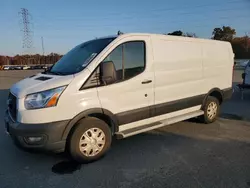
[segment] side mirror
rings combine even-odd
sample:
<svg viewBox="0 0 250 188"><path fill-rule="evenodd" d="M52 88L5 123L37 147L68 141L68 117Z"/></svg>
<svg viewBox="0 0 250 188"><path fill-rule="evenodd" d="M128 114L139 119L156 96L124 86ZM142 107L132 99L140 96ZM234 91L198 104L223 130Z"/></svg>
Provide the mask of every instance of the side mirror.
<svg viewBox="0 0 250 188"><path fill-rule="evenodd" d="M115 66L113 62L112 61L108 61L106 62L102 62L100 65L100 70L101 82L105 85L111 84L115 82L116 82L117 78Z"/></svg>

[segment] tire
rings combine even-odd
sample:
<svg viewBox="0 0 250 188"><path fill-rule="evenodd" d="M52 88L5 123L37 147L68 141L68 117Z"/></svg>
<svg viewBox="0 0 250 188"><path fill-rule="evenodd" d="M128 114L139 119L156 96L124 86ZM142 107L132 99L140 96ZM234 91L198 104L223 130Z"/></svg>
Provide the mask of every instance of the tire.
<svg viewBox="0 0 250 188"><path fill-rule="evenodd" d="M76 125L76 127L71 135L69 142L69 149L68 147L71 157L76 161L82 163L86 163L98 160L99 159L104 156L104 155L109 149L111 145L112 140L112 136L110 127L103 121L97 118L92 117L88 117L79 121ZM80 141L82 142L80 145Z"/></svg>
<svg viewBox="0 0 250 188"><path fill-rule="evenodd" d="M204 115L200 117L200 121L203 123L209 124L210 123L214 122L217 118L220 111L220 105L218 99L212 96L208 96L204 105L202 109L204 111ZM214 113L213 114L213 109L214 109ZM213 108L217 108L215 109ZM216 106L213 106L214 105Z"/></svg>

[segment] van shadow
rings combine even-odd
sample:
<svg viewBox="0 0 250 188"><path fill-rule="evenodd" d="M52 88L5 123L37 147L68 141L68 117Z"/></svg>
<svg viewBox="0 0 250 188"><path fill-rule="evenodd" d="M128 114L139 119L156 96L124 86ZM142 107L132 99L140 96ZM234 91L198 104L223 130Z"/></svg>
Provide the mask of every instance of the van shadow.
<svg viewBox="0 0 250 188"><path fill-rule="evenodd" d="M104 156L100 159L87 163L83 163L81 164L76 162L66 153L60 155L60 157L63 157L61 161L53 165L51 169L52 172L58 174L71 174L81 169L90 165L90 164L94 167L98 167L98 165L108 165L112 164L112 168L124 167L129 168L137 166L144 166L143 158L152 160L157 161L157 157L161 156L160 154L162 147L167 147L172 148L183 143L194 142L190 138L183 136L170 133L163 133L155 131L153 134L153 132L143 133L135 136L120 140L113 139L111 148L109 152Z"/></svg>
<svg viewBox="0 0 250 188"><path fill-rule="evenodd" d="M20 166L29 166L29 173L33 174L39 173L46 168L50 166L52 172L59 175L71 174L84 168L93 168L97 169L101 167L98 166L109 166L113 169L124 168L143 167L146 159L147 160L158 162L163 155L169 155L169 149L175 151L178 145L186 144L191 143L196 141L191 138L184 136L178 135L171 133L164 133L155 131L141 134L121 140L113 139L111 148L109 152L99 160L88 163L84 163L80 164L73 160L67 152L61 153L44 152L35 150L24 150L20 148L16 148L13 143L9 140L0 146L0 150L7 149L4 153L6 158L0 161L0 165L3 169L5 167L1 163L4 163L4 160L9 161L14 161ZM165 151L163 151L165 147L169 148Z"/></svg>
<svg viewBox="0 0 250 188"><path fill-rule="evenodd" d="M221 112L220 117L224 119L235 120L250 121L249 119L239 115L235 114L226 113L222 113Z"/></svg>
<svg viewBox="0 0 250 188"><path fill-rule="evenodd" d="M51 169L53 173L60 174L70 174L75 172L84 168L90 168L99 169L101 165L101 167L110 166L111 169L142 169L149 168L148 166L170 165L178 160L178 155L186 156L190 157L191 161L196 165L195 157L207 158L205 156L201 157L201 155L206 154L208 151L209 145L214 146L214 143L218 147L231 147L235 144L243 144L235 140L233 144L230 142L222 142L212 138L208 140L197 139L196 137L191 137L177 134L160 130L156 130L150 132L144 133L127 138L122 140L118 140L114 139L112 145L112 149L102 158L96 161L90 165L89 163L81 164L75 162L69 158L66 158L58 163L54 164ZM204 163L207 161L197 161L197 166L199 163ZM164 164L160 164L164 161Z"/></svg>

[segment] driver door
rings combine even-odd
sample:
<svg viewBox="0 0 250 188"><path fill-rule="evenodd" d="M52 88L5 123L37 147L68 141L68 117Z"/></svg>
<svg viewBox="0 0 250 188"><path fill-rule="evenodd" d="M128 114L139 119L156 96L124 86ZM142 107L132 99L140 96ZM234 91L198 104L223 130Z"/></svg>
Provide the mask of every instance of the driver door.
<svg viewBox="0 0 250 188"><path fill-rule="evenodd" d="M112 61L115 66L117 77L117 81L113 84L102 86L97 88L100 102L102 108L106 109L112 112L117 118L119 125L131 124L132 127L137 125L131 123L145 119L151 117L150 106L152 106L154 101L153 76L154 77L152 70L150 68L149 64L151 60L147 53L147 48L149 41L149 37L143 36L139 41L137 36L135 41L131 40L123 42L116 47L111 52L103 61Z"/></svg>

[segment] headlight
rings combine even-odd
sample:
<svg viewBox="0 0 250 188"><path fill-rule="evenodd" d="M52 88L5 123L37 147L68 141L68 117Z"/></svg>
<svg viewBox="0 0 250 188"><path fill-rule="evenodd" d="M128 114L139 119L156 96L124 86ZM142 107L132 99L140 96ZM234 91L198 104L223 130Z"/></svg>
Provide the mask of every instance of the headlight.
<svg viewBox="0 0 250 188"><path fill-rule="evenodd" d="M26 96L25 101L25 108L28 109L36 109L40 108L51 107L56 106L58 101L61 94L64 90L67 87L65 86L57 88L56 88L40 92L31 94Z"/></svg>

